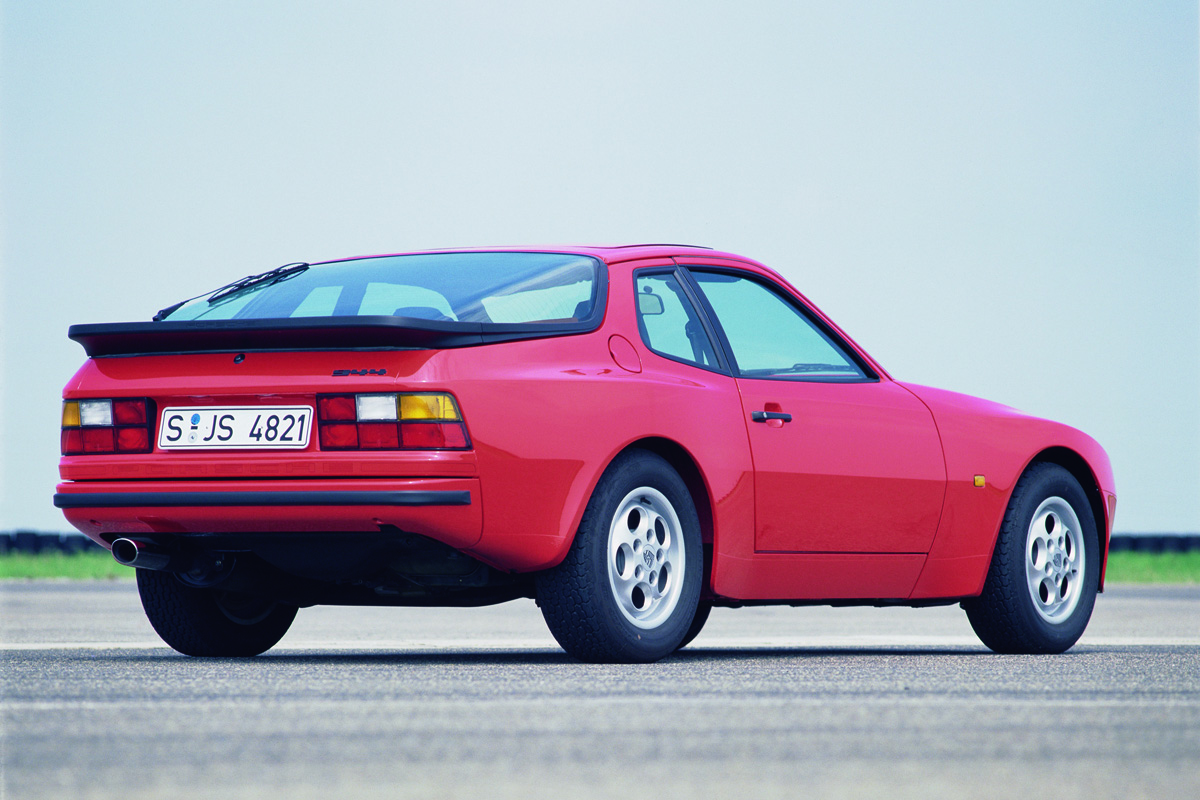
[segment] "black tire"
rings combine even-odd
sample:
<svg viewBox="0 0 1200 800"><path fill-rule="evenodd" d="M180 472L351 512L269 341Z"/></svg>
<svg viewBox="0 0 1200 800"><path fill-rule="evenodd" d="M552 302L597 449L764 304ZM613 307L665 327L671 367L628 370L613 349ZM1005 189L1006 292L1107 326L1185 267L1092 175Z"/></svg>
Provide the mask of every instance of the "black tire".
<svg viewBox="0 0 1200 800"><path fill-rule="evenodd" d="M601 663L653 662L677 650L695 619L703 574L703 555L698 518L691 495L678 474L659 456L635 449L618 457L606 470L590 499L569 553L560 565L537 576L537 595L546 623L557 641L570 655L582 661Z"/></svg>
<svg viewBox="0 0 1200 800"><path fill-rule="evenodd" d="M973 629L985 645L997 653L1026 654L1061 653L1073 646L1086 628L1093 609L1099 581L1100 546L1096 523L1090 505L1080 484L1067 470L1055 464L1043 463L1032 465L1018 481L1006 511L982 594L962 603Z"/></svg>
<svg viewBox="0 0 1200 800"><path fill-rule="evenodd" d="M691 643L702 630L710 615L713 607L712 602L701 600L698 605L691 625L677 649L682 649Z"/></svg>
<svg viewBox="0 0 1200 800"><path fill-rule="evenodd" d="M138 568L136 573L139 592L144 610L153 628L168 645L184 655L203 657L248 657L257 655L271 648L284 636L296 615L297 607L247 595L185 585L172 573Z"/></svg>

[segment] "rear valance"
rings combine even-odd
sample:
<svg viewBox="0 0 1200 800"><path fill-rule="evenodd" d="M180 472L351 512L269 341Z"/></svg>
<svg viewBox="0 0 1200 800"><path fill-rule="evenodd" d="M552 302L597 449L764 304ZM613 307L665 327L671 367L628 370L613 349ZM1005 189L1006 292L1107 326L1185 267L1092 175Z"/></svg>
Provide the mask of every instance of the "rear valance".
<svg viewBox="0 0 1200 800"><path fill-rule="evenodd" d="M524 323L476 323L389 316L357 316L353 317L314 317L277 319L207 320L86 324L71 325L68 337L81 344L89 357L217 352L297 350L441 349L581 333L595 329L600 320Z"/></svg>

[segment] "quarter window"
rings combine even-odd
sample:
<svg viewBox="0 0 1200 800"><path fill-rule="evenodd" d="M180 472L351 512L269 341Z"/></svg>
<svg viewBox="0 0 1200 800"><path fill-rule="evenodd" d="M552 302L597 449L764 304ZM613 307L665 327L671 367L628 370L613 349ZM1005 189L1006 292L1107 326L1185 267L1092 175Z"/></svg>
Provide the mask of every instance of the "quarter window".
<svg viewBox="0 0 1200 800"><path fill-rule="evenodd" d="M688 299L675 275L671 273L641 274L636 278L637 314L641 335L646 345L652 350L671 359L711 369L718 369L715 352L695 309Z"/></svg>
<svg viewBox="0 0 1200 800"><path fill-rule="evenodd" d="M859 381L869 379L864 371L847 352L791 302L763 284L743 276L714 272L692 271L692 276L699 285L723 330L740 374L746 377L794 380L839 381Z"/></svg>

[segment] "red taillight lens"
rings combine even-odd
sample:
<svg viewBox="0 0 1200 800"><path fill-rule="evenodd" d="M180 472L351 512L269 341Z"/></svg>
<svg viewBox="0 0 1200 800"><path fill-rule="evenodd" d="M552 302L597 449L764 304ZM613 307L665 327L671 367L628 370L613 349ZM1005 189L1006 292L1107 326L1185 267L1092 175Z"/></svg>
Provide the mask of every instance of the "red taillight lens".
<svg viewBox="0 0 1200 800"><path fill-rule="evenodd" d="M146 453L152 451L153 403L147 399L100 399L68 400L63 403L61 449L63 455L119 453Z"/></svg>
<svg viewBox="0 0 1200 800"><path fill-rule="evenodd" d="M358 423L358 430L360 447L364 449L397 449L400 443L398 425L394 422Z"/></svg>
<svg viewBox="0 0 1200 800"><path fill-rule="evenodd" d="M356 421L356 401L354 395L319 395L318 400L318 418L323 421Z"/></svg>
<svg viewBox="0 0 1200 800"><path fill-rule="evenodd" d="M116 447L118 452L148 452L150 448L148 430L143 427L116 428Z"/></svg>
<svg viewBox="0 0 1200 800"><path fill-rule="evenodd" d="M144 400L115 400L113 404L113 420L116 425L145 425L147 421L147 408Z"/></svg>
<svg viewBox="0 0 1200 800"><path fill-rule="evenodd" d="M79 453L83 451L83 442L82 431L77 427L72 429L63 429L61 435L61 451L64 455L68 454Z"/></svg>
<svg viewBox="0 0 1200 800"><path fill-rule="evenodd" d="M359 445L358 428L356 424L333 423L335 424L321 424L320 429L320 442L321 448L326 450L341 449L357 449Z"/></svg>
<svg viewBox="0 0 1200 800"><path fill-rule="evenodd" d="M363 449L387 450L404 449L470 449L470 441L456 401L449 393L428 392L393 394L376 393L353 395L318 395L317 400L320 448L327 450Z"/></svg>
<svg viewBox="0 0 1200 800"><path fill-rule="evenodd" d="M469 445L466 429L462 423L452 425L448 424L444 424L440 426L445 440L445 447L451 449L466 449Z"/></svg>
<svg viewBox="0 0 1200 800"><path fill-rule="evenodd" d="M403 426L403 444L406 448L429 449L458 449L466 446L466 436L461 423L438 423L408 423Z"/></svg>
<svg viewBox="0 0 1200 800"><path fill-rule="evenodd" d="M110 427L102 427L98 428L82 428L83 453L106 453L115 451L114 429Z"/></svg>

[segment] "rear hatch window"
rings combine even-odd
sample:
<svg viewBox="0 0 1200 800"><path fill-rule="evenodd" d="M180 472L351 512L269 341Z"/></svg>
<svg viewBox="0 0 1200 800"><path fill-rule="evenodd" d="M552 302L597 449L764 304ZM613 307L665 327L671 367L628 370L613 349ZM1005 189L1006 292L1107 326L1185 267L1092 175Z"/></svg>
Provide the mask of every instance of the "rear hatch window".
<svg viewBox="0 0 1200 800"><path fill-rule="evenodd" d="M591 318L597 303L600 269L596 259L575 254L514 252L470 252L371 257L283 268L278 273L222 288L168 310L159 319L170 322L188 321L371 317L389 316L444 322L483 324L546 324L579 322Z"/></svg>

